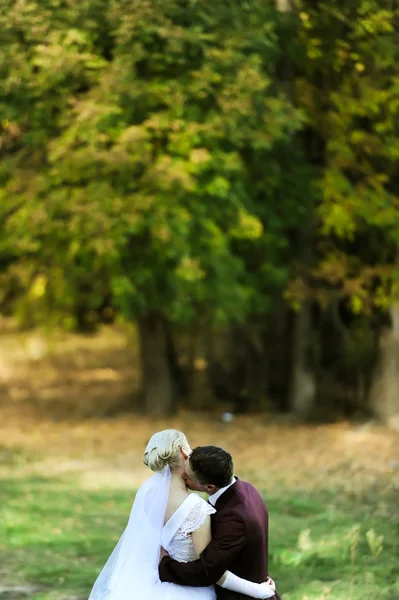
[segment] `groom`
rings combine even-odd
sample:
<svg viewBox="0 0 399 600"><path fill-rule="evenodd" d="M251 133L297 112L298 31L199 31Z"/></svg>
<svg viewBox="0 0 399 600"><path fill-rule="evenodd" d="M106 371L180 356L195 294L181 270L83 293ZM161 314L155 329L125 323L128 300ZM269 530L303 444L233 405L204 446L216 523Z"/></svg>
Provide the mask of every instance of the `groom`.
<svg viewBox="0 0 399 600"><path fill-rule="evenodd" d="M233 463L231 455L220 447L212 446L203 446L194 449L187 460L184 478L189 489L209 493L209 501L218 511L212 516L212 540L197 561L186 563L180 563L167 556L163 557L158 568L161 581L189 586L204 587L215 584L227 570L240 577L258 583L265 581L268 576L268 514L261 496L252 485L233 476ZM218 600L244 600L247 596L216 586ZM280 600L277 592L272 600Z"/></svg>

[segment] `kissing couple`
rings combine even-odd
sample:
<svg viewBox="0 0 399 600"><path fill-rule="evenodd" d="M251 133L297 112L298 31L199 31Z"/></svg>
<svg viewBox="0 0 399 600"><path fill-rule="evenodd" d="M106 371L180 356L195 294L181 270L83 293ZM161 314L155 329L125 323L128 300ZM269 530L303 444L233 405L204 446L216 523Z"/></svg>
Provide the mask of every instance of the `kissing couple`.
<svg viewBox="0 0 399 600"><path fill-rule="evenodd" d="M215 446L202 446L191 450L185 435L180 431L169 429L154 434L148 443L143 458L144 464L155 473L138 489L126 529L94 585L89 600L243 600L247 597L279 600L273 580L268 577L268 512L258 491L250 484L234 476L232 456L223 449ZM209 495L208 503L199 495L189 489Z"/></svg>

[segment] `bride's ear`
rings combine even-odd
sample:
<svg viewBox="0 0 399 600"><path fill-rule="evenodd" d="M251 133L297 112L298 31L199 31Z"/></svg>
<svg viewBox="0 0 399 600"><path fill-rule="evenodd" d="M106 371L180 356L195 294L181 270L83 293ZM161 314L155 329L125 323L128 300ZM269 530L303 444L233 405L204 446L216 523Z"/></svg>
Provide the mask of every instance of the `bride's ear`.
<svg viewBox="0 0 399 600"><path fill-rule="evenodd" d="M184 456L182 457L186 460L188 459L191 453L191 452L189 449L188 451L182 447L180 450L182 455Z"/></svg>

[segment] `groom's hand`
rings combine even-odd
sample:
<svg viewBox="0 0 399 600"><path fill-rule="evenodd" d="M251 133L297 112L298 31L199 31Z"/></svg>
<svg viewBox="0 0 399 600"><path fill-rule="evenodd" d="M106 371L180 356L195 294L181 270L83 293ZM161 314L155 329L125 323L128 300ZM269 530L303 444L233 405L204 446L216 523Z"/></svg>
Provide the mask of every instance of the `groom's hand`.
<svg viewBox="0 0 399 600"><path fill-rule="evenodd" d="M169 556L168 552L162 547L161 548L159 562L161 562L161 561L165 556Z"/></svg>

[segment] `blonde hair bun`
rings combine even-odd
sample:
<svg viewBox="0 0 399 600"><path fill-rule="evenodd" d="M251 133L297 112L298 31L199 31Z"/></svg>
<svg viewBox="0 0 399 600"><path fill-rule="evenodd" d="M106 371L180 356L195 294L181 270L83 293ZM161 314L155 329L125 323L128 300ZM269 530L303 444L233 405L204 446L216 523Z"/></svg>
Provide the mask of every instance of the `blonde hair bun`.
<svg viewBox="0 0 399 600"><path fill-rule="evenodd" d="M186 436L180 431L172 429L168 429L154 434L148 443L143 456L143 463L147 466L154 472L158 472L163 470L168 464L172 471L176 469L180 466L180 452L181 448L189 449L189 447Z"/></svg>

